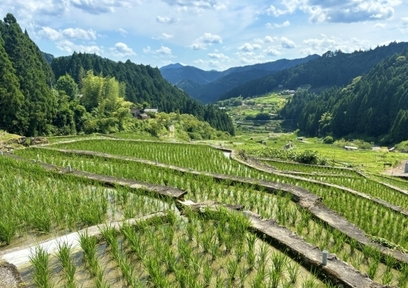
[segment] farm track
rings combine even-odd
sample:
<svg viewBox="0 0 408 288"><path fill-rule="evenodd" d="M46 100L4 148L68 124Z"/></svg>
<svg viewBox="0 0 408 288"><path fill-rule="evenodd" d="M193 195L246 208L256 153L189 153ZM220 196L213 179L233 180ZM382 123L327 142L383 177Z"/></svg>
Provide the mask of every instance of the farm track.
<svg viewBox="0 0 408 288"><path fill-rule="evenodd" d="M195 175L206 175L220 181L228 181L232 184L237 183L244 183L263 188L270 193L276 194L282 192L291 195L293 201L303 208L308 210L316 219L335 229L345 234L348 238L356 240L361 246L369 246L380 250L384 259L387 255L392 257L401 263L408 263L408 255L398 250L390 249L371 241L362 230L349 222L344 218L321 203L321 198L311 193L305 189L287 184L269 182L263 180L253 179L235 176L196 171L191 169L187 169L132 157L118 156L104 153L80 150L70 150L62 149L44 148L66 153L70 153L101 157L108 159L117 159L138 162L161 167ZM136 181L75 170L68 172L66 168L59 168L53 165L39 162L42 165L53 171L57 171L60 173L69 173L79 177L83 177L92 180L101 182L112 186L117 185L121 185L133 188L142 188L148 191L176 199L181 199L185 196L187 192L171 187L144 183ZM251 161L248 163L239 159L232 152L231 156L236 160L245 165L268 172L271 172L261 164L256 166L257 162ZM300 180L310 181L309 179L294 177ZM336 186L337 187L344 190L344 187ZM280 175L287 176L285 173ZM12 157L20 158L13 155ZM400 210L396 210L400 213Z"/></svg>

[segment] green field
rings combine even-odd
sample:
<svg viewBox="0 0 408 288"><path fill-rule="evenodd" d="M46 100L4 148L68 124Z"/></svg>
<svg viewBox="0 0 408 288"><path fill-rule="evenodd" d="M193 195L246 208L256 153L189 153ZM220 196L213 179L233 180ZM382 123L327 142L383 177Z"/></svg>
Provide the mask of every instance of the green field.
<svg viewBox="0 0 408 288"><path fill-rule="evenodd" d="M49 146L24 148L13 151L16 158L5 154L0 156L1 185L0 256L9 255L13 251L32 245L30 260L17 266L27 287L293 287L336 287L336 282L331 281L317 268L312 269L278 245L253 232L243 213L227 210L205 211L180 210L178 201L167 193L157 194L158 186L185 192L184 199L198 203L219 203L223 205L239 206L266 219L271 219L310 245L336 254L337 258L379 283L406 287L408 282L408 263L396 254L408 251L408 216L402 212L408 210L407 181L379 174L384 163L401 161L405 155L399 153L379 152L368 150L347 151L335 145L322 144L318 139L299 139L293 134L258 134L238 136L230 142L174 143L141 139L136 135L130 135L53 138ZM326 211L331 211L351 227L358 227L363 232L359 238L352 238L344 228L335 225L294 197L296 189L303 189L311 202L314 196ZM325 166L315 166L277 159L272 152L281 149L289 140L294 144L291 150L295 153L313 150L328 160ZM55 252L47 252L36 243L79 231L77 246L61 242ZM156 214L152 219L114 229L108 224L137 219ZM221 148L231 147L238 153L233 157L228 153L209 146L208 143ZM375 244L393 248L395 255L387 256ZM244 161L261 157L249 167ZM99 235L95 236L85 234L87 227ZM242 157L240 161L235 160L238 154Z"/></svg>

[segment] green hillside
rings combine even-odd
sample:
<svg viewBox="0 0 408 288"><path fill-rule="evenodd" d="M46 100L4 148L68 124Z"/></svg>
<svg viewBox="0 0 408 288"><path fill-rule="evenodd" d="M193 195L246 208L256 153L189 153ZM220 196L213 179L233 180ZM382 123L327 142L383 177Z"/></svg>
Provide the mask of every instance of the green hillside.
<svg viewBox="0 0 408 288"><path fill-rule="evenodd" d="M328 51L319 58L286 70L271 74L268 76L250 81L232 89L220 96L220 100L241 96L245 97L260 95L281 89L286 89L295 90L300 87L309 88L316 91L333 87L346 85L354 78L370 71L374 65L378 63L384 59L397 53L401 53L408 48L408 43L404 42L399 43L393 42L386 46L380 46L374 49L366 51L356 51L352 53L345 53L341 51Z"/></svg>
<svg viewBox="0 0 408 288"><path fill-rule="evenodd" d="M71 56L54 58L50 55L42 52L30 38L27 32L23 32L14 16L9 13L0 24L0 129L13 133L26 136L104 132L116 132L135 128L129 108L157 108L160 112L186 114L191 114L199 120L208 122L213 128L235 135L231 119L226 113L210 105L203 105L163 79L158 69L143 65L136 65L130 61L116 62L96 55L75 53Z"/></svg>
<svg viewBox="0 0 408 288"><path fill-rule="evenodd" d="M355 138L362 137L374 141L379 141L384 144L395 143L408 139L408 92L408 50L403 53L392 56L379 63L367 74L354 78L345 88L333 88L318 95L305 91L301 91L295 94L292 101L281 111L281 115L296 124L300 131L308 135L319 136L331 135L335 137L348 137Z"/></svg>

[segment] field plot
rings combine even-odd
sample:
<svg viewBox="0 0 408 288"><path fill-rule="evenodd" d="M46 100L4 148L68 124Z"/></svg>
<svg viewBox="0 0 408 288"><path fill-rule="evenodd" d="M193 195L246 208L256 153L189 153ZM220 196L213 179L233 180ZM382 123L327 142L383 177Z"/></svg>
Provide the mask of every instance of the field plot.
<svg viewBox="0 0 408 288"><path fill-rule="evenodd" d="M207 146L197 145L107 139L103 140L83 140L70 143L53 144L47 148L32 148L15 151L16 155L25 159L18 161L0 156L4 191L8 186L9 194L3 192L5 217L14 220L0 222L1 249L0 256L11 249L95 225L100 225L100 236L80 235L80 245L75 248L61 242L57 252L49 254L33 245L31 262L22 267L24 281L30 285L45 287L136 287L314 287L333 286L319 271L304 269L299 258L288 257L284 252L250 233L244 217L222 213L216 217L206 218L192 212L179 215L174 200L154 197L139 189L125 188L112 183L109 188L85 177L90 173L131 180L177 188L187 192L184 198L196 202L216 202L231 206L241 205L247 210L277 222L319 249L335 253L338 259L348 263L378 283L405 287L408 280L408 266L403 259L384 252L386 247L405 252L408 237L407 216L374 200L378 198L387 203L403 206L408 196L390 185L385 185L373 176L368 178L351 170L326 167L309 167L288 163L270 169L264 164L248 166L225 156L223 152ZM332 226L314 211L319 207L318 196L324 205L336 212L338 217L357 226L375 245L355 239L342 230ZM166 221L128 226L115 230L108 225L113 221L142 217L160 211L167 212ZM17 211L35 211L36 204L43 212L43 216L23 218ZM48 218L51 224L45 228L32 224L33 219ZM309 201L298 200L291 191L302 188ZM45 163L55 165L50 172L40 167ZM3 224L17 222L14 228L8 228ZM45 270L41 268L40 262L48 263ZM79 150L96 152L92 156ZM73 149L62 152L56 149ZM21 198L10 197L21 194ZM29 195L34 200L27 201Z"/></svg>

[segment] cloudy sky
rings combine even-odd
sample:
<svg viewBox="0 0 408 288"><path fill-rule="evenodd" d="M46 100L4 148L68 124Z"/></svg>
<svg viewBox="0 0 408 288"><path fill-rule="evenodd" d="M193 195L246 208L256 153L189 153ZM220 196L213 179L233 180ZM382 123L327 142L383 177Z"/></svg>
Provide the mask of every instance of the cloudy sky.
<svg viewBox="0 0 408 288"><path fill-rule="evenodd" d="M117 61L125 61L129 59L135 63L158 67L177 62L207 70L224 70L230 67L272 61L284 58L291 59L304 57L310 54L322 54L327 51L340 49L345 52L368 49L394 41L408 41L408 0L213 0L1 0L0 17L4 18L7 13L12 13L22 28L26 30L42 51L58 56L71 55L74 51L92 53Z"/></svg>

